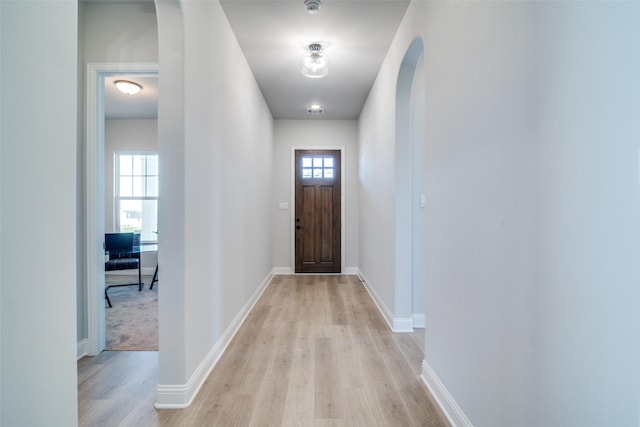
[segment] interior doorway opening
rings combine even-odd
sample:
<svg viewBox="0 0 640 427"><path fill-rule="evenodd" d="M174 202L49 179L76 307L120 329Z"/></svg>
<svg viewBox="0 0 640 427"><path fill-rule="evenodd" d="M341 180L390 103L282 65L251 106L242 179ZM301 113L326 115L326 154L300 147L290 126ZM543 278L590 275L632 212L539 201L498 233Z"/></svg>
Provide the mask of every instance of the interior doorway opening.
<svg viewBox="0 0 640 427"><path fill-rule="evenodd" d="M418 37L410 45L402 62L398 76L396 98L396 192L395 293L396 299L394 329L398 332L409 332L416 328L425 328L425 268L426 258L425 212L427 203L425 192L425 131L424 127L425 105L425 86L423 68L424 47L422 39Z"/></svg>
<svg viewBox="0 0 640 427"><path fill-rule="evenodd" d="M103 351L106 345L105 322L105 272L104 265L105 255L103 246L105 230L106 207L105 198L105 164L106 160L105 149L106 93L106 81L115 77L133 76L143 78L158 78L158 63L92 63L87 66L86 108L87 112L86 123L85 156L86 161L85 178L86 257L85 262L86 282L87 350L88 355L96 355Z"/></svg>

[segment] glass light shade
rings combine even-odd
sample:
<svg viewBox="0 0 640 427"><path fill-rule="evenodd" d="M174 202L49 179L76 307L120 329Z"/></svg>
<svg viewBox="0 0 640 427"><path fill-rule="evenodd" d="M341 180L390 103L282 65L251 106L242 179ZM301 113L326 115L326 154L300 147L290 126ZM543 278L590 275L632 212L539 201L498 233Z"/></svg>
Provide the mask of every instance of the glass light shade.
<svg viewBox="0 0 640 427"><path fill-rule="evenodd" d="M320 51L310 51L302 58L301 71L302 75L311 78L320 78L326 76L328 72L327 62Z"/></svg>
<svg viewBox="0 0 640 427"><path fill-rule="evenodd" d="M135 95L143 88L138 84L130 81L122 80L118 80L114 82L115 86L123 93L127 95Z"/></svg>
<svg viewBox="0 0 640 427"><path fill-rule="evenodd" d="M304 2L307 12L311 14L317 14L321 4L320 0L305 0Z"/></svg>

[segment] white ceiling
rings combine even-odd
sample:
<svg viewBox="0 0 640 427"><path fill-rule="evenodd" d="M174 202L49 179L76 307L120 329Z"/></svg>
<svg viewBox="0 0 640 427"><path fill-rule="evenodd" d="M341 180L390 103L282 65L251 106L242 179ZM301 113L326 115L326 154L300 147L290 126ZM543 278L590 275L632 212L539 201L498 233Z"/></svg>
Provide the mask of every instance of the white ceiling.
<svg viewBox="0 0 640 427"><path fill-rule="evenodd" d="M333 119L354 119L358 117L386 53L409 3L408 0L323 0L319 13L312 15L306 12L303 0L220 0L226 14L275 119L307 119L306 106L315 103L322 105L326 112L318 118ZM319 41L328 43L325 53L330 73L322 79L310 79L300 75L300 61L308 44Z"/></svg>
<svg viewBox="0 0 640 427"><path fill-rule="evenodd" d="M221 0L221 4L275 119L357 119L386 53L409 3L409 0L323 0L319 13L312 15L306 12L303 0ZM150 107L150 98L157 95L157 79L130 78L144 85L144 90L132 98L114 92L112 81L107 83L107 117L127 117L147 118L151 114L157 114L157 103ZM300 75L300 61L307 45L313 42L326 43L325 56L328 62L329 74L322 79L310 79ZM324 114L311 116L306 113L306 107L312 104L320 104L324 109ZM134 113L138 101L146 105L139 108L142 112Z"/></svg>
<svg viewBox="0 0 640 427"><path fill-rule="evenodd" d="M152 119L157 118L158 104L158 80L157 76L153 77L148 76L130 75L117 75L119 76L105 78L105 115L107 119ZM125 95L116 88L114 84L115 80L127 80L135 82L142 86L142 90L135 95Z"/></svg>

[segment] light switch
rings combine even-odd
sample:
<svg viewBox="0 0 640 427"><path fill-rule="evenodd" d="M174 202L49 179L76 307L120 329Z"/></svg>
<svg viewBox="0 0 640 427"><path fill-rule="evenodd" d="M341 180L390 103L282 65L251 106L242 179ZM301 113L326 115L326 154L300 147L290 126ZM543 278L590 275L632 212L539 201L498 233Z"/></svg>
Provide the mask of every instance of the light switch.
<svg viewBox="0 0 640 427"><path fill-rule="evenodd" d="M282 210L288 210L289 208L289 204L286 202L280 202L279 205L279 209Z"/></svg>
<svg viewBox="0 0 640 427"><path fill-rule="evenodd" d="M420 207L422 208L426 207L426 197L423 193L421 196L420 194Z"/></svg>

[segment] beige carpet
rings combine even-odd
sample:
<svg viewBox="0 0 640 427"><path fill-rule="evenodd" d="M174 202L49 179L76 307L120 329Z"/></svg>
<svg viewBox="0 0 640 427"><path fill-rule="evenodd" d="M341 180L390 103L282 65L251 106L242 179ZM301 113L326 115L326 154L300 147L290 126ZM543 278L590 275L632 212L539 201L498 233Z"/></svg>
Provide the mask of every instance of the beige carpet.
<svg viewBox="0 0 640 427"><path fill-rule="evenodd" d="M153 291L148 288L152 276L143 276L144 287L140 293L137 286L118 287L109 289L108 294L113 307L109 308L105 300L106 310L106 350L141 351L158 350L158 290L159 284L155 282ZM137 282L137 276L106 275L106 284L129 283Z"/></svg>

